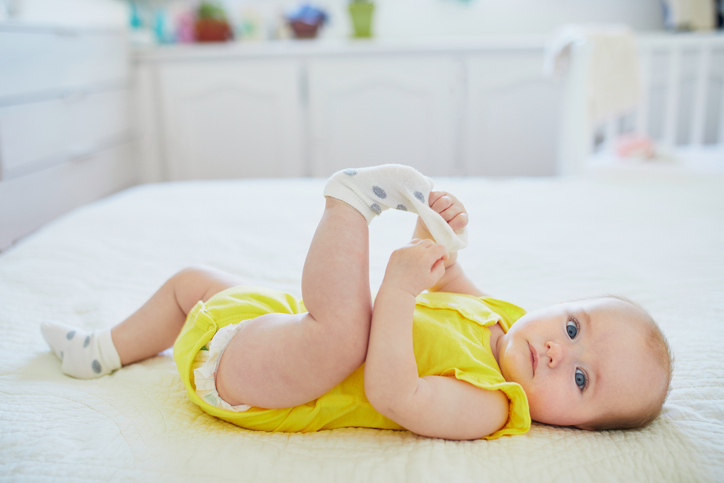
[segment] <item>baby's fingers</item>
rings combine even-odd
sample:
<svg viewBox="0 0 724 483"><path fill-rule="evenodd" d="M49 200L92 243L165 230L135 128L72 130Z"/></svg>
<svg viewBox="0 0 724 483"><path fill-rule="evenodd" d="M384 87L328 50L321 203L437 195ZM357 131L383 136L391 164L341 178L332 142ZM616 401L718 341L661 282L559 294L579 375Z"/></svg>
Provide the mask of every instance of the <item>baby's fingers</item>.
<svg viewBox="0 0 724 483"><path fill-rule="evenodd" d="M430 259L436 262L441 260L443 261L449 259L449 253L447 249L443 244L434 243L427 249L430 254Z"/></svg>
<svg viewBox="0 0 724 483"><path fill-rule="evenodd" d="M430 273L432 278L431 283L432 284L436 283L445 273L445 261L449 259L449 254L447 249L442 244L436 244L428 249L433 253L432 258L434 261L430 269Z"/></svg>
<svg viewBox="0 0 724 483"><path fill-rule="evenodd" d="M430 205L432 209L441 215L454 231L462 230L468 224L469 218L462 203L456 198L448 193L442 192L432 192L430 196Z"/></svg>

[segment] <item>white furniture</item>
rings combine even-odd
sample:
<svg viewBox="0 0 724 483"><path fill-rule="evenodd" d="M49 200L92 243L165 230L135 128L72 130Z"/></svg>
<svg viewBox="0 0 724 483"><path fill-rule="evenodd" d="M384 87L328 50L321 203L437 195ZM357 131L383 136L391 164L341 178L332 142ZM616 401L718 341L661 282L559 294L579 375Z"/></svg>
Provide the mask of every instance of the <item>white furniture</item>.
<svg viewBox="0 0 724 483"><path fill-rule="evenodd" d="M657 157L648 162L639 163L637 167L724 172L724 52L724 36L720 33L639 36L638 40L642 82L642 97L639 105L629 112L612 115L596 125L589 125L586 108L588 77L591 45L587 42L580 42L572 47L570 68L564 89L562 124L559 137L557 172L561 174L579 174L591 168L630 167L638 164L618 157L614 151L619 134L630 133L655 141Z"/></svg>
<svg viewBox="0 0 724 483"><path fill-rule="evenodd" d="M379 160L383 162L413 163L419 170L430 175L449 174L454 167L456 154L456 124L462 91L459 62L450 56L427 53L423 56L406 55L327 58L313 58L308 63L309 107L311 170L314 174L323 175L339 170L343 162L348 166L365 166Z"/></svg>
<svg viewBox="0 0 724 483"><path fill-rule="evenodd" d="M138 171L131 160L131 139L129 81L129 58L127 40L123 29L104 27L58 26L20 21L0 22L0 157L0 249L5 248L34 229L75 207L130 185L136 180Z"/></svg>
<svg viewBox="0 0 724 483"><path fill-rule="evenodd" d="M301 68L297 62L253 60L244 63L214 62L198 66L181 63L169 64L159 71L160 97L163 107L164 131L167 156L174 161L168 165L170 179L202 179L232 177L297 176L304 174L299 159L302 154L298 76Z"/></svg>
<svg viewBox="0 0 724 483"><path fill-rule="evenodd" d="M531 176L579 172L592 150L594 132L569 108L586 104L580 87L586 80L572 76L567 85L542 73L546 38L502 37L469 41L403 42L315 42L235 43L226 45L164 47L138 53L136 57L140 134L145 181L264 176L326 175L346 167L398 162L411 165L431 175ZM666 150L690 155L679 148L684 144L706 145L696 153L714 151L709 157L717 158L723 137L724 113L720 80L723 73L722 35L708 34L637 34L645 79L644 102L636 115L638 131L659 141ZM609 141L632 122L613 119L597 137ZM555 161L565 156L572 159L572 170Z"/></svg>
<svg viewBox="0 0 724 483"><path fill-rule="evenodd" d="M544 39L498 39L451 43L365 43L322 41L163 47L137 54L138 117L145 180L160 180L264 176L328 175L341 168L388 163L410 164L430 175L478 175L553 174L555 151L554 135L559 87L542 76Z"/></svg>

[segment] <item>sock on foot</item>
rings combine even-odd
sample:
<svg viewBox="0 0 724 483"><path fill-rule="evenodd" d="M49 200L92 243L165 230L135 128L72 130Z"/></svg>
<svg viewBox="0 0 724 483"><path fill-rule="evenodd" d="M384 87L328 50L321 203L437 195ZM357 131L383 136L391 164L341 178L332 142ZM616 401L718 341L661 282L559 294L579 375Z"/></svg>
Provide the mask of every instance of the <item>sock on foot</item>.
<svg viewBox="0 0 724 483"><path fill-rule="evenodd" d="M75 378L84 379L96 378L110 373L121 367L121 361L112 340L110 328L91 332L87 332L55 322L42 322L41 327L42 335L57 357L62 361L61 368L64 373Z"/></svg>
<svg viewBox="0 0 724 483"><path fill-rule="evenodd" d="M433 181L411 167L397 164L389 164L365 168L348 169L335 173L325 186L324 195L343 201L358 210L365 218L369 224L373 218L389 208L419 214L436 242L445 245L451 253L467 246L467 233L465 228L459 233L455 233L444 219L429 206L429 195L433 185Z"/></svg>

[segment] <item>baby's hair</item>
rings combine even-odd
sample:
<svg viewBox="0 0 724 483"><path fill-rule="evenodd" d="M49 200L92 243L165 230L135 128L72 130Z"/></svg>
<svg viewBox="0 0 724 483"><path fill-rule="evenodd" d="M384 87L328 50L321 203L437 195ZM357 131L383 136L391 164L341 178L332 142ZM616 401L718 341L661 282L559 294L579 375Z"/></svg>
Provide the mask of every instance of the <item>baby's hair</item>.
<svg viewBox="0 0 724 483"><path fill-rule="evenodd" d="M639 304L625 297L614 295L607 295L606 298L613 298L621 301L633 308L638 316L637 319L645 325L645 334L647 345L656 361L657 365L666 372L666 383L644 409L634 414L605 415L596 420L589 422L587 426L595 430L631 429L644 427L654 420L660 413L670 390L670 386L673 372L674 357L667 340L660 328L651 315Z"/></svg>

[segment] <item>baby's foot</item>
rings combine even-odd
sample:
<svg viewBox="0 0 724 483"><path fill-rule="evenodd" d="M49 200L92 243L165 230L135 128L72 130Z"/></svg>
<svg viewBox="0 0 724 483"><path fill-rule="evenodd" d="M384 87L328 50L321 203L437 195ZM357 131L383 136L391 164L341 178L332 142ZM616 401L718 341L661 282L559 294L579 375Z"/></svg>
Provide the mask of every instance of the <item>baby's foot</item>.
<svg viewBox="0 0 724 483"><path fill-rule="evenodd" d="M62 362L61 368L64 373L75 378L86 379L96 378L108 374L121 367L121 361L112 341L110 329L87 332L54 322L42 322L41 327L42 336L57 356Z"/></svg>
<svg viewBox="0 0 724 483"><path fill-rule="evenodd" d="M364 216L368 223L383 211L390 208L419 214L435 241L446 246L451 253L467 246L466 233L456 234L442 217L429 206L429 195L433 185L433 181L411 167L397 164L389 164L365 168L348 169L335 173L328 182L323 195L341 200L355 208Z"/></svg>
<svg viewBox="0 0 724 483"><path fill-rule="evenodd" d="M357 209L366 219L368 223L383 211L390 208L417 213L417 206L427 206L427 197L432 187L432 180L424 176L411 167L395 164L388 164L364 168L348 169L335 173L328 182L325 188L324 195L341 200Z"/></svg>

